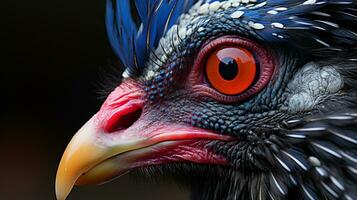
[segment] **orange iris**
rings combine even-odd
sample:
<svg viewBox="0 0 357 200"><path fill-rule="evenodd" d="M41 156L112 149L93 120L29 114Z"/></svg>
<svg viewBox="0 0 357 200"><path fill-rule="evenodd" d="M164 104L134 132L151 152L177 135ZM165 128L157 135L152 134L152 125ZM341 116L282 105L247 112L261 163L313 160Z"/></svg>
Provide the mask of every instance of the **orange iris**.
<svg viewBox="0 0 357 200"><path fill-rule="evenodd" d="M252 53L248 50L244 48L238 47L224 47L214 51L209 55L207 60L205 69L207 78L212 87L213 87L220 92L227 95L237 95L243 92L249 88L254 82L255 78L257 74L257 67L255 59Z"/></svg>

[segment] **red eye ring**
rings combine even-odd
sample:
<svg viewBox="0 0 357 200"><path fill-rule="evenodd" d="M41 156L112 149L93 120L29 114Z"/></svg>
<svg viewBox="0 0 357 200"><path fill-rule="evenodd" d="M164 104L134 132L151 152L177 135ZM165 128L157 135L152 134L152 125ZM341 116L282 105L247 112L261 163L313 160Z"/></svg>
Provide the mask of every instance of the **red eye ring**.
<svg viewBox="0 0 357 200"><path fill-rule="evenodd" d="M222 102L232 103L233 102L239 102L243 101L257 93L261 91L267 84L270 80L275 69L275 64L276 62L271 53L267 51L264 47L248 39L243 38L236 36L223 36L207 43L203 45L203 47L198 53L194 62L193 70L191 72L188 80L195 94L206 96L210 97ZM254 56L257 67L257 71L259 72L254 79L254 82L248 87L241 90L235 93L229 92L223 92L216 89L212 87L212 83L206 76L205 70L205 66L210 55L217 50L226 48L231 47L240 49L244 51L249 52Z"/></svg>

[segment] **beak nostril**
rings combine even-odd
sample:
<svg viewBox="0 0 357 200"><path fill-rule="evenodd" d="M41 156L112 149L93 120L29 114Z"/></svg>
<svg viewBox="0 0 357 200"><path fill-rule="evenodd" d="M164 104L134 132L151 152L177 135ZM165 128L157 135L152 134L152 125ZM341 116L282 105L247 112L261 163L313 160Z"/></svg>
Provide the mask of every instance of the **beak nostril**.
<svg viewBox="0 0 357 200"><path fill-rule="evenodd" d="M140 118L142 111L142 109L140 108L138 109L135 110L135 111L122 116L121 119L118 124L120 127L127 128L129 127L136 121Z"/></svg>
<svg viewBox="0 0 357 200"><path fill-rule="evenodd" d="M128 128L137 121L140 117L142 113L142 109L141 107L137 107L125 114L121 114L115 115L109 119L107 124L105 128L105 130L107 133L111 133L117 131Z"/></svg>

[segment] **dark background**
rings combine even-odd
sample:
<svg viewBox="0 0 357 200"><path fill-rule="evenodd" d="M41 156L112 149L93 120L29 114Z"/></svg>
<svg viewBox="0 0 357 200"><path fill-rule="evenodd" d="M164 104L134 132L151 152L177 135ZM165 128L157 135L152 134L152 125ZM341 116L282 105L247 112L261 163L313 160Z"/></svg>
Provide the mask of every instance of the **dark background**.
<svg viewBox="0 0 357 200"><path fill-rule="evenodd" d="M0 45L2 50L0 64L0 164L0 200L16 199L55 199L54 190L55 175L60 158L67 144L73 135L97 110L101 103L97 93L100 73L105 69L114 58L107 42L104 25L105 5L105 0L20 0L2 0L0 6L1 23L0 27L1 41ZM115 181L104 186L77 188L72 192L69 199L185 199L187 194L181 191L173 184L163 183L156 185L135 179L129 174Z"/></svg>

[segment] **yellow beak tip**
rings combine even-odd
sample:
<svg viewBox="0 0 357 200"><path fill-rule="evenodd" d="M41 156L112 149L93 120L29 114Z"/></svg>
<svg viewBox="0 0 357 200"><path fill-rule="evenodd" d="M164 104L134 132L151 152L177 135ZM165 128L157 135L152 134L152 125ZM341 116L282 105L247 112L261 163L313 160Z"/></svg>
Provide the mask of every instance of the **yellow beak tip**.
<svg viewBox="0 0 357 200"><path fill-rule="evenodd" d="M62 183L58 181L56 181L55 191L57 200L65 200L71 191L73 187L73 184L63 184L63 181Z"/></svg>
<svg viewBox="0 0 357 200"><path fill-rule="evenodd" d="M104 136L98 133L97 129L90 119L76 134L68 145L63 155L58 168L55 187L55 191L57 200L65 200L75 185L82 185L102 183L111 179L116 176L121 169L127 168L130 161L126 162L124 158L120 162L111 158L124 152L127 152L136 149L140 149L148 144L144 143L148 140L145 138L126 140L121 140L114 143L103 145L102 140ZM99 141L98 136L99 135L103 137Z"/></svg>

